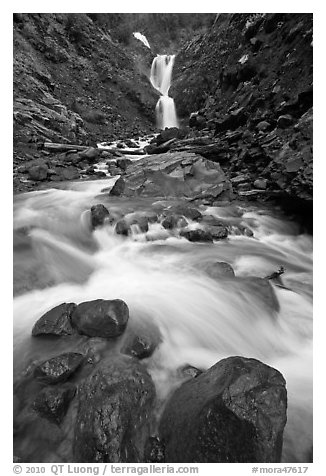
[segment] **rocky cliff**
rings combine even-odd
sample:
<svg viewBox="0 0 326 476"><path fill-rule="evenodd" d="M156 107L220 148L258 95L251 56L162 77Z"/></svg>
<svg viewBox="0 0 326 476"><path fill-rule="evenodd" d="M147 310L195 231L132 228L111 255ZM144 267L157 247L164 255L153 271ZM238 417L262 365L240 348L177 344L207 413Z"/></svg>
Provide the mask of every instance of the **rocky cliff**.
<svg viewBox="0 0 326 476"><path fill-rule="evenodd" d="M220 153L230 173L236 178L234 185L244 192L259 188L269 190L270 194L281 195L289 201L299 198L306 205L312 198L312 108L313 104L312 31L312 14L220 14L216 18L211 30L196 38L184 47L176 57L173 86L170 93L175 99L179 115L185 118L194 113L189 124L195 128L213 133L215 141L219 142Z"/></svg>

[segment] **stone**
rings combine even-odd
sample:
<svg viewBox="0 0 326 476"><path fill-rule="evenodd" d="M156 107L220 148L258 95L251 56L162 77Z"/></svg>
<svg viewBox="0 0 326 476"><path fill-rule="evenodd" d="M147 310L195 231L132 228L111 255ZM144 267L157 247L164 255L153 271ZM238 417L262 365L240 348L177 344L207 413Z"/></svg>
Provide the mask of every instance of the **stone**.
<svg viewBox="0 0 326 476"><path fill-rule="evenodd" d="M124 331L127 325L129 317L129 310L127 305L124 301L119 299L109 300L98 299L92 301L84 302L78 305L77 306L72 314L71 321L80 334L86 335L90 337L100 337L111 338L120 336Z"/></svg>
<svg viewBox="0 0 326 476"><path fill-rule="evenodd" d="M301 157L295 157L287 160L285 164L286 171L289 173L294 173L298 171L303 165L303 161Z"/></svg>
<svg viewBox="0 0 326 476"><path fill-rule="evenodd" d="M101 226L107 221L111 222L110 214L107 208L102 204L98 204L91 207L91 225L94 230L97 226Z"/></svg>
<svg viewBox="0 0 326 476"><path fill-rule="evenodd" d="M280 115L278 119L277 120L277 126L280 128L284 129L288 127L293 124L293 118L290 114L286 114L284 115Z"/></svg>
<svg viewBox="0 0 326 476"><path fill-rule="evenodd" d="M61 386L45 387L37 396L33 403L34 410L42 417L58 425L62 422L67 412L70 403L76 392L76 386L70 383L66 383Z"/></svg>
<svg viewBox="0 0 326 476"><path fill-rule="evenodd" d="M117 168L118 166L121 170L125 171L130 164L132 164L132 160L125 158L119 158L121 159L117 159L116 162Z"/></svg>
<svg viewBox="0 0 326 476"><path fill-rule="evenodd" d="M95 162L99 157L101 153L100 149L95 148L93 147L89 147L89 148L79 153L80 157L83 159L87 159L88 161Z"/></svg>
<svg viewBox="0 0 326 476"><path fill-rule="evenodd" d="M28 170L29 178L32 180L37 181L41 181L46 179L48 174L48 166L45 164L41 165L37 165L33 166Z"/></svg>
<svg viewBox="0 0 326 476"><path fill-rule="evenodd" d="M84 359L83 355L79 353L74 353L70 352L68 353L64 353L45 361L41 364L36 367L34 373L35 378L44 382L51 384L55 384L67 380L78 368L82 363Z"/></svg>
<svg viewBox="0 0 326 476"><path fill-rule="evenodd" d="M206 272L212 279L224 277L231 278L235 277L235 275L234 271L232 267L229 263L223 262L216 262L208 265L205 269Z"/></svg>
<svg viewBox="0 0 326 476"><path fill-rule="evenodd" d="M254 185L255 188L265 190L267 187L267 179L259 179L255 180L253 185Z"/></svg>
<svg viewBox="0 0 326 476"><path fill-rule="evenodd" d="M123 178L121 176L115 183L110 192L110 195L113 196L120 196L123 194L125 187L125 182Z"/></svg>
<svg viewBox="0 0 326 476"><path fill-rule="evenodd" d="M175 206L170 209L173 213L176 213L190 219L194 221L201 220L203 216L202 215L196 208L185 205L180 204L180 205Z"/></svg>
<svg viewBox="0 0 326 476"><path fill-rule="evenodd" d="M193 366L189 365L186 365L179 369L179 373L180 373L182 377L187 378L195 378L202 374L203 372L203 371Z"/></svg>
<svg viewBox="0 0 326 476"><path fill-rule="evenodd" d="M270 129L271 128L271 124L267 121L262 121L258 123L257 126L256 126L259 131L266 131Z"/></svg>
<svg viewBox="0 0 326 476"><path fill-rule="evenodd" d="M227 463L250 463L276 463L281 461L283 434L284 427L286 423L287 395L284 378L277 370L257 360L237 356L224 359L200 375L183 383L173 394L166 404L159 426L159 438L165 446L165 460L171 463Z"/></svg>
<svg viewBox="0 0 326 476"><path fill-rule="evenodd" d="M116 224L115 229L115 233L120 235L127 236L129 235L130 229L130 228L125 219L120 219Z"/></svg>
<svg viewBox="0 0 326 476"><path fill-rule="evenodd" d="M187 226L187 222L183 216L181 215L177 215L171 214L163 219L161 223L161 224L165 229L169 229L170 230L174 228L182 228Z"/></svg>
<svg viewBox="0 0 326 476"><path fill-rule="evenodd" d="M69 167L63 168L61 173L64 180L74 180L79 178L80 176L78 171L76 167L72 166L67 166Z"/></svg>
<svg viewBox="0 0 326 476"><path fill-rule="evenodd" d="M219 240L227 238L228 234L228 231L226 227L224 226L206 226L205 229L205 231L209 233L212 237L215 240Z"/></svg>
<svg viewBox="0 0 326 476"><path fill-rule="evenodd" d="M62 303L45 313L35 324L32 330L32 336L49 335L57 336L70 335L77 333L72 327L70 318L72 313L76 306L76 303Z"/></svg>
<svg viewBox="0 0 326 476"><path fill-rule="evenodd" d="M96 367L90 376L85 379L80 386L78 394L78 409L75 427L75 436L73 444L74 461L80 463L121 463L136 463L144 461L144 448L149 437L150 425L155 395L154 383L144 367L138 363L136 359L125 356L107 358Z"/></svg>
<svg viewBox="0 0 326 476"><path fill-rule="evenodd" d="M213 242L213 238L211 234L208 232L201 229L195 229L191 230L181 230L180 232L180 236L185 238L189 241L194 242Z"/></svg>
<svg viewBox="0 0 326 476"><path fill-rule="evenodd" d="M162 340L161 334L159 329L152 321L148 322L144 321L142 324L134 323L132 328L127 331L123 344L121 348L121 353L134 357L140 360L146 358L150 357L153 353Z"/></svg>

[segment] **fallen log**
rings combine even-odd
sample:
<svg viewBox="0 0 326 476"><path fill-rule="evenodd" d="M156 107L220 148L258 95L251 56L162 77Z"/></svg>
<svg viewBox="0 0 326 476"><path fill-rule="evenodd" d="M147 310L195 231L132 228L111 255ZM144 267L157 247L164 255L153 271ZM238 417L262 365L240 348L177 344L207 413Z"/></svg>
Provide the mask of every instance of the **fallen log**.
<svg viewBox="0 0 326 476"><path fill-rule="evenodd" d="M57 151L62 151L62 152L71 150L82 151L83 151L89 148L91 146L84 146L68 144L58 143L54 143L46 142L43 144L43 148L45 149Z"/></svg>

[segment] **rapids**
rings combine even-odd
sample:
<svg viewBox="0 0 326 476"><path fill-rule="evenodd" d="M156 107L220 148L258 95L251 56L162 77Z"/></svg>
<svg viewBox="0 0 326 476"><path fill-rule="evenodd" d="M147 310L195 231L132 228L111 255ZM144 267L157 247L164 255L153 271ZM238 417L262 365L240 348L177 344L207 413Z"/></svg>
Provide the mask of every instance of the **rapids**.
<svg viewBox="0 0 326 476"><path fill-rule="evenodd" d="M312 236L300 233L297 226L273 210L241 205L202 208L202 212L247 226L254 232L254 237L232 235L226 240L210 244L194 244L170 234L158 224L152 224L146 235L134 230L133 236L126 238L116 235L112 227L106 226L91 232L89 224L89 210L92 204L104 203L116 217L136 211L160 210L163 204L149 199L129 200L110 198L102 189L112 186L116 178L95 181L64 184L58 189L32 192L16 196L14 206L14 269L15 287L14 310L14 378L17 379L24 368L35 359L45 359L59 351L59 343L45 344L40 340L31 338L31 330L34 323L44 312L63 302L80 302L100 298L125 300L130 310L130 321L153 321L159 327L163 340L153 355L145 361L162 400L180 382L179 367L188 364L205 369L224 357L240 355L259 359L281 371L287 381L288 397L288 421L285 431L283 453L283 462L306 462L312 443ZM285 287L273 286L280 305L280 312L272 311L262 297L250 292L244 281L224 278L212 279L206 273L207 266L214 261L225 261L231 264L237 277L257 276L265 277L282 265L287 269L282 278Z"/></svg>

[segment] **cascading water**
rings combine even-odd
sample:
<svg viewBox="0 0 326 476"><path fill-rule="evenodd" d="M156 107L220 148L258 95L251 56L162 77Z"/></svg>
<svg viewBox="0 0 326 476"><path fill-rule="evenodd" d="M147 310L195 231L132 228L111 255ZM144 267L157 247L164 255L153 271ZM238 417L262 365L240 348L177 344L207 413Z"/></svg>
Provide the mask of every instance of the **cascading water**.
<svg viewBox="0 0 326 476"><path fill-rule="evenodd" d="M17 197L14 207L14 230L15 252L14 271L17 293L14 302L14 378L19 380L21 373L29 364L71 349L65 339L45 342L30 337L32 326L43 313L63 302L80 302L95 299L124 299L130 310L130 323L151 321L158 326L163 340L146 364L155 382L158 394L163 400L180 379L177 369L182 365L189 364L205 369L223 358L235 355L257 358L281 371L286 379L288 394L288 421L285 429L283 451L283 462L307 462L312 440L312 238L305 234L299 234L296 225L275 216L270 210L252 207L246 209L234 206L203 208L202 213L241 224L252 229L254 237L232 235L226 240L211 245L191 243L172 235L158 223L151 224L148 232L144 234L136 230L133 236L124 238L115 234L112 226L108 225L92 232L89 223L89 209L92 204L103 203L109 207L111 214L118 216L135 210L145 213L161 205L150 199L126 200L108 199L104 191L99 197L102 188L112 185L115 179L69 184L70 190L51 190L34 192ZM271 311L267 301L253 293L246 283L247 276L264 276L277 268L281 264L285 266L284 288L273 286L281 308L276 314ZM47 459L49 453L41 436L33 428L33 439L28 429L28 418L22 409L19 418L24 430L18 442L21 451L39 458L39 453L43 447ZM211 279L205 268L215 261L226 261L233 266L238 279ZM109 347L108 352L116 351Z"/></svg>
<svg viewBox="0 0 326 476"><path fill-rule="evenodd" d="M150 79L153 86L156 89L162 94L156 106L156 112L157 128L163 129L173 127L178 127L178 122L174 100L170 97L168 95L171 83L173 66L174 65L175 55L159 55L154 58L152 65Z"/></svg>

